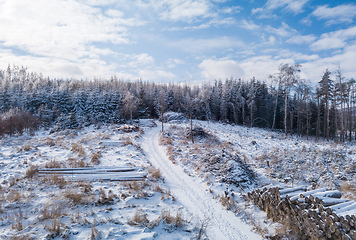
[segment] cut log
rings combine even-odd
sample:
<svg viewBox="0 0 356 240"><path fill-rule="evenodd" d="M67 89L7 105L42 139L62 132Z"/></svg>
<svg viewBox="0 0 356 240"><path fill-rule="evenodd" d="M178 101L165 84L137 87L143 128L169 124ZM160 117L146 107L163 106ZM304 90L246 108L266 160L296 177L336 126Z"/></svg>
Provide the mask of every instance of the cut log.
<svg viewBox="0 0 356 240"><path fill-rule="evenodd" d="M311 194L315 197L313 198L318 197L320 198L324 197L337 198L341 198L341 192L337 190L329 190L331 191L327 191Z"/></svg>
<svg viewBox="0 0 356 240"><path fill-rule="evenodd" d="M329 207L337 213L335 214L340 214L338 213L349 211L355 209L356 205L356 202L351 201L343 203L342 203L335 205Z"/></svg>
<svg viewBox="0 0 356 240"><path fill-rule="evenodd" d="M354 202L352 201L349 201L342 203L331 206L329 208L335 211L337 210L348 206L354 204Z"/></svg>
<svg viewBox="0 0 356 240"><path fill-rule="evenodd" d="M351 239L356 240L356 231L354 230L350 230L349 237L350 235Z"/></svg>
<svg viewBox="0 0 356 240"><path fill-rule="evenodd" d="M279 191L281 195L282 197L282 195L286 195L286 194L298 191L306 191L306 187L302 186L303 187L288 188L280 190Z"/></svg>
<svg viewBox="0 0 356 240"><path fill-rule="evenodd" d="M322 205L325 207L326 207L342 203L348 202L351 200L347 199L342 199L332 198L326 197L322 197L321 199L323 203Z"/></svg>

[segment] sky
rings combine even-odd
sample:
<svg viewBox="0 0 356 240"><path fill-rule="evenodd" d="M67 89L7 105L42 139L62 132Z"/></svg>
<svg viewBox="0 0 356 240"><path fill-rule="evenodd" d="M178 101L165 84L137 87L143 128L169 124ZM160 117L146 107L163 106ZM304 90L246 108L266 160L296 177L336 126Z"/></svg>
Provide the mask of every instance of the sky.
<svg viewBox="0 0 356 240"><path fill-rule="evenodd" d="M201 83L212 82L216 79L237 78L248 80L254 77L262 81L269 81L268 75L277 73L280 64L302 64L300 77L314 83L319 81L327 68L334 74L339 66L345 79L356 78L356 1L316 0L133 0L0 0L0 69L6 69L8 65L25 66L30 71L41 73L52 78L105 79L115 76L119 79L153 81L159 83Z"/></svg>

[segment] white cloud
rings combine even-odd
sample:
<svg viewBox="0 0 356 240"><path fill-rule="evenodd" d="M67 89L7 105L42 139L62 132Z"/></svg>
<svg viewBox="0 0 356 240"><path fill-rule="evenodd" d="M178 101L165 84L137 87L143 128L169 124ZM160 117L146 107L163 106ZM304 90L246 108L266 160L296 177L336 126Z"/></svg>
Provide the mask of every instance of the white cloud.
<svg viewBox="0 0 356 240"><path fill-rule="evenodd" d="M260 26L254 23L252 20L248 21L246 19L242 19L241 23L241 27L242 27L249 30L255 30L260 28Z"/></svg>
<svg viewBox="0 0 356 240"><path fill-rule="evenodd" d="M312 82L316 84L317 82L321 80L322 75L325 70L328 69L333 73L335 73L335 71L338 67L339 63L343 74L346 80L353 78L356 79L355 59L356 53L356 44L344 48L344 50L336 54L329 57L324 58L320 58L314 61L309 61L304 63L302 69L305 74Z"/></svg>
<svg viewBox="0 0 356 240"><path fill-rule="evenodd" d="M239 6L234 6L232 7L228 7L220 9L219 12L226 14L240 13L239 12L243 9Z"/></svg>
<svg viewBox="0 0 356 240"><path fill-rule="evenodd" d="M281 37L287 37L297 33L297 31L289 26L289 25L283 22L282 23L280 28L276 28L269 26L267 26L266 31L274 34Z"/></svg>
<svg viewBox="0 0 356 240"><path fill-rule="evenodd" d="M165 64L168 68L174 68L178 65L184 64L184 61L183 61L179 59L174 59L170 58Z"/></svg>
<svg viewBox="0 0 356 240"><path fill-rule="evenodd" d="M0 50L0 68L5 70L8 64L13 65L28 67L29 70L34 72L41 73L46 77L48 76L52 78L87 78L91 79L94 77L105 78L109 78L115 71L115 66L108 64L103 61L96 59L91 59L87 58L74 62L58 58L45 57L25 56L18 56L14 54L9 50Z"/></svg>
<svg viewBox="0 0 356 240"><path fill-rule="evenodd" d="M311 26L312 22L309 17L308 17L301 19L300 22L301 23L307 26Z"/></svg>
<svg viewBox="0 0 356 240"><path fill-rule="evenodd" d="M326 50L342 48L346 46L347 46L347 40L351 39L356 37L356 27L350 27L352 28L344 29L340 30L323 34L321 35L320 39L315 42L311 44L310 48L315 51L320 50Z"/></svg>
<svg viewBox="0 0 356 240"><path fill-rule="evenodd" d="M213 26L218 27L222 25L232 25L236 22L234 18L228 17L230 18L221 18L223 19L215 18L211 20L207 21L206 21L198 25L189 24L189 25L181 27L174 27L165 29L165 30L172 31L192 30L196 30L207 29Z"/></svg>
<svg viewBox="0 0 356 240"><path fill-rule="evenodd" d="M0 39L4 46L18 48L31 54L47 57L56 57L73 61L91 54L89 49L97 42L102 42L116 44L127 44L131 41L128 37L128 27L143 24L133 19L127 19L119 18L120 13L117 11L111 11L111 15L116 14L115 18L103 15L100 9L79 3L73 0L64 1L56 0L47 1L43 0L24 1L18 0L0 2Z"/></svg>
<svg viewBox="0 0 356 240"><path fill-rule="evenodd" d="M330 7L327 5L320 6L311 14L313 15L320 19L328 20L327 25L342 23L352 23L354 18L356 17L356 5L354 4L343 4L345 5L341 5L334 7Z"/></svg>
<svg viewBox="0 0 356 240"><path fill-rule="evenodd" d="M143 54L134 55L134 61L138 63L140 65L146 65L153 64L154 62L154 58L146 53L141 53Z"/></svg>
<svg viewBox="0 0 356 240"><path fill-rule="evenodd" d="M299 1L293 0L268 0L265 5L261 8L256 8L251 10L252 14L257 14L261 18L269 18L276 17L276 15L272 13L274 10L281 9L288 12L291 12L295 14L301 13L305 10L303 9L305 5L309 0L297 0Z"/></svg>
<svg viewBox="0 0 356 240"><path fill-rule="evenodd" d="M160 13L160 15L163 20L180 21L185 21L190 22L199 17L205 18L211 16L211 3L206 0L178 0L174 1L168 0L159 1L155 2L156 6Z"/></svg>
<svg viewBox="0 0 356 240"><path fill-rule="evenodd" d="M268 81L268 75L273 74L278 72L278 66L281 64L293 64L297 63L302 64L300 77L309 80L314 84L321 80L322 75L325 70L328 69L333 72L337 69L339 62L345 79L356 78L355 60L356 52L356 42L352 45L344 48L343 50L328 57L323 58L315 54L309 55L299 53L287 50L278 50L278 55L274 56L271 54L262 56L252 57L240 62L239 66L244 70L244 79L248 79L254 76L258 79Z"/></svg>
<svg viewBox="0 0 356 240"><path fill-rule="evenodd" d="M208 38L207 39L189 38L184 39L174 42L170 43L171 46L180 48L187 52L198 53L205 53L218 50L221 49L228 49L234 47L244 47L244 43L243 43L239 40L234 38L223 36L224 37Z"/></svg>
<svg viewBox="0 0 356 240"><path fill-rule="evenodd" d="M290 38L286 41L287 43L298 44L302 45L303 44L308 44L314 42L316 39L317 38L313 35L296 35Z"/></svg>
<svg viewBox="0 0 356 240"><path fill-rule="evenodd" d="M142 70L140 71L139 72L140 78L147 80L159 81L166 82L175 78L176 76L172 73L167 71L161 70Z"/></svg>
<svg viewBox="0 0 356 240"><path fill-rule="evenodd" d="M239 63L233 60L220 60L208 59L203 61L203 62L199 64L199 68L201 69L201 73L202 75L206 80L223 79L232 77L237 78L244 76L244 72L240 66Z"/></svg>
<svg viewBox="0 0 356 240"><path fill-rule="evenodd" d="M256 77L258 79L263 81L267 81L269 75L278 72L278 66L281 64L294 64L294 60L289 58L274 59L272 56L268 55L264 55L264 56L253 57L245 60L241 62L240 67L245 70L244 79L248 79L252 77Z"/></svg>

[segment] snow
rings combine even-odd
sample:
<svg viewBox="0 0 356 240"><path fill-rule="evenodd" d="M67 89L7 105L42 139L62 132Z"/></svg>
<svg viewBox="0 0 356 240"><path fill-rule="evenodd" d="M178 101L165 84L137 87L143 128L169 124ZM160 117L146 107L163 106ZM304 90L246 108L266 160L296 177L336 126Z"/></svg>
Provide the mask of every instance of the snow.
<svg viewBox="0 0 356 240"><path fill-rule="evenodd" d="M187 175L181 167L173 164L166 155L165 150L162 146L159 146L157 137L160 130L159 128L155 128L148 132L142 142L142 146L152 164L157 168L161 169L168 185L172 192L180 203L192 214L203 221L203 220L207 219L209 222L207 233L208 239L257 239L262 238L257 234L252 232L251 227L244 223L231 212L224 210L220 203L208 196L208 187L198 178Z"/></svg>
<svg viewBox="0 0 356 240"><path fill-rule="evenodd" d="M116 126L109 125L98 128L91 126L82 130L61 132L50 134L46 131L38 131L34 137L29 135L1 138L0 154L0 239L9 239L13 237L21 237L25 239L65 238L72 239L90 239L93 232L97 239L162 239L190 239L196 235L195 225L182 205L176 202L162 179L154 179L150 175L143 181L124 182L110 181L72 181L68 179L62 179L60 175L47 175L30 178L25 175L32 165L44 169L51 165L57 165L61 167L72 168L73 164L83 160L84 164L92 165L91 158L93 153L100 151L99 163L92 168L86 168L89 172L96 168L100 170L134 169L139 171L127 172L123 174L137 173L147 175L151 165L136 142L142 133L121 133L116 130ZM136 211L142 211L150 222L159 220L157 225L149 228L144 225L130 225L128 220L135 216ZM177 227L160 219L161 213L168 211L174 216L179 212L183 217L185 225L181 227ZM75 143L85 151L79 152L73 149ZM58 227L60 233L56 234L54 227ZM81 174L86 176L90 174Z"/></svg>
<svg viewBox="0 0 356 240"><path fill-rule="evenodd" d="M321 189L328 189L341 191L343 197L355 198L356 147L351 143L339 143L309 140L261 129L200 121L193 121L193 126L201 129L193 144L188 137L190 124L182 116L171 113L164 124L165 134L160 135L161 123L150 120L140 120L139 131L125 132L120 130L120 125L89 126L80 130L72 130L50 133L45 130L40 130L33 135L25 134L21 136L3 137L0 142L0 239L15 237L42 239L47 237L75 239L89 239L93 232L103 239L191 239L196 237L201 226L206 224L206 238L211 239L260 239L272 236L281 226L266 219L266 214L242 199L243 194L257 188L276 186L282 188L297 188L306 189L311 193L314 188L319 188L318 192L323 196L334 191L320 193ZM142 181L129 182L115 181L104 181L92 178L91 181L74 181L48 175L30 177L31 166L36 166L41 169L52 167L77 169L85 168L87 172L96 170L135 169L132 173L148 177ZM174 216L180 213L186 224L179 228L165 222L159 216L168 211ZM129 225L130 220L138 213L145 215L150 223L158 222L151 228L147 224ZM343 214L349 212L356 207L340 200L340 204L344 204ZM59 222L60 235L53 235L54 220ZM152 169L159 169L162 177L157 179L153 177ZM116 173L100 173L108 176ZM161 143L162 138L168 143ZM231 200L236 205L230 206Z"/></svg>

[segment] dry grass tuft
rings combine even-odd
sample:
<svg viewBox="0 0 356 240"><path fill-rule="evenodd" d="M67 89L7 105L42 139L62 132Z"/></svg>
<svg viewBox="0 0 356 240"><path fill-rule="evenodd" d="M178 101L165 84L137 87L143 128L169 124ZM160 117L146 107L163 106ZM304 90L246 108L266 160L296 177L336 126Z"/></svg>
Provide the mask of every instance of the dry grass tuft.
<svg viewBox="0 0 356 240"><path fill-rule="evenodd" d="M130 145L134 145L134 144L129 136L128 136L124 138L122 143L124 147L125 146Z"/></svg>
<svg viewBox="0 0 356 240"><path fill-rule="evenodd" d="M40 213L41 213L39 220L41 221L49 219L53 219L62 217L64 215L64 210L63 203L59 202L50 202L52 203L47 203L43 208Z"/></svg>
<svg viewBox="0 0 356 240"><path fill-rule="evenodd" d="M25 151L30 151L32 149L30 145L26 144L27 145L24 145L19 148L18 147L18 152Z"/></svg>
<svg viewBox="0 0 356 240"><path fill-rule="evenodd" d="M170 210L166 211L163 211L161 214L161 218L164 223L167 224L171 225L178 228L182 227L186 225L186 221L183 219L181 211L177 211L176 215L171 215Z"/></svg>
<svg viewBox="0 0 356 240"><path fill-rule="evenodd" d="M160 186L162 185L156 184L158 185L154 185L152 188L152 189L154 192L158 192L163 194L165 190Z"/></svg>
<svg viewBox="0 0 356 240"><path fill-rule="evenodd" d="M219 199L221 203L224 207L226 207L227 210L231 210L235 208L236 206L236 204L233 197L225 196L227 195L221 195L223 196L219 196Z"/></svg>
<svg viewBox="0 0 356 240"><path fill-rule="evenodd" d="M92 164L96 164L96 165L100 163L100 160L99 159L102 155L100 151L99 151L92 153L91 158L91 162Z"/></svg>
<svg viewBox="0 0 356 240"><path fill-rule="evenodd" d="M19 201L24 197L19 191L15 190L12 189L12 191L11 189L7 196L7 201L12 202L17 202Z"/></svg>
<svg viewBox="0 0 356 240"><path fill-rule="evenodd" d="M88 165L82 160L84 159L79 159L71 157L67 160L69 166L73 168L81 167L85 167Z"/></svg>
<svg viewBox="0 0 356 240"><path fill-rule="evenodd" d="M171 193L170 190L164 189L163 190L161 193L162 193L161 200L164 200L169 198L170 196L173 202L175 199Z"/></svg>
<svg viewBox="0 0 356 240"><path fill-rule="evenodd" d="M71 204L77 205L83 203L83 193L79 192L80 191L75 191L72 189L68 190L67 189L64 193L64 197L65 197L71 201L73 203Z"/></svg>
<svg viewBox="0 0 356 240"><path fill-rule="evenodd" d="M175 228L180 228L185 226L187 222L187 221L183 219L181 211L177 211L176 215L171 215L170 210L163 210L160 215L157 219L150 222L149 221L148 228L150 228L151 229L157 226L162 222Z"/></svg>
<svg viewBox="0 0 356 240"><path fill-rule="evenodd" d="M206 230L208 226L210 221L209 219L204 219L206 220L202 220L201 219L200 224L198 228L198 231L195 239L198 240L202 239L205 235L206 237Z"/></svg>
<svg viewBox="0 0 356 240"><path fill-rule="evenodd" d="M148 168L148 172L150 179L152 179L156 180L161 179L162 175L161 177L161 173L160 169L156 169L152 167L150 167Z"/></svg>
<svg viewBox="0 0 356 240"><path fill-rule="evenodd" d="M9 187L12 187L16 185L18 181L19 183L20 179L16 177L15 177L11 179L9 183Z"/></svg>
<svg viewBox="0 0 356 240"><path fill-rule="evenodd" d="M141 181L125 181L124 180L123 185L126 187L131 190L133 190L137 192L137 191L141 191L142 190L147 186L145 182Z"/></svg>
<svg viewBox="0 0 356 240"><path fill-rule="evenodd" d="M174 157L173 147L170 145L168 146L167 147L167 153L170 161L174 164L176 163Z"/></svg>
<svg viewBox="0 0 356 240"><path fill-rule="evenodd" d="M91 231L90 240L94 240L101 239L101 236L100 231L95 228L95 221L91 226Z"/></svg>
<svg viewBox="0 0 356 240"><path fill-rule="evenodd" d="M65 186L69 183L61 176L56 175L58 174L50 174L52 175L47 175L41 178L41 182L44 183L48 183L52 185L56 185L61 189L65 188Z"/></svg>
<svg viewBox="0 0 356 240"><path fill-rule="evenodd" d="M351 200L356 200L356 187L354 183L346 181L343 181L341 186L341 190L343 197L347 198Z"/></svg>
<svg viewBox="0 0 356 240"><path fill-rule="evenodd" d="M159 137L159 144L162 145L172 145L172 139L171 137L161 133Z"/></svg>
<svg viewBox="0 0 356 240"><path fill-rule="evenodd" d="M79 187L83 192L87 194L91 192L92 190L92 186L90 182L82 181L78 181L77 183L76 181L75 187Z"/></svg>
<svg viewBox="0 0 356 240"><path fill-rule="evenodd" d="M149 222L148 218L147 220L147 215L143 210L139 209L137 209L133 217L127 219L127 223L130 225L142 226L146 226Z"/></svg>
<svg viewBox="0 0 356 240"><path fill-rule="evenodd" d="M98 201L95 203L98 205L104 205L113 204L114 200L114 198L117 196L115 195L114 195L110 190L108 194L106 194L105 190L101 189L101 191Z"/></svg>
<svg viewBox="0 0 356 240"><path fill-rule="evenodd" d="M71 150L73 153L77 153L79 157L80 156L82 157L85 156L85 151L82 145L81 145L77 143L73 143Z"/></svg>
<svg viewBox="0 0 356 240"><path fill-rule="evenodd" d="M35 177L36 175L37 177L38 171L38 167L36 166L31 165L27 170L25 176L27 177L25 178L30 178L31 179Z"/></svg>
<svg viewBox="0 0 356 240"><path fill-rule="evenodd" d="M19 207L19 211L17 212L14 211L14 215L11 222L11 228L16 230L19 231L23 230L23 224L22 222L24 218L23 213L21 209L21 207Z"/></svg>
<svg viewBox="0 0 356 240"><path fill-rule="evenodd" d="M63 229L61 225L60 218L55 218L53 219L52 220L52 224L50 226L46 226L45 229L49 231L51 234L50 238L54 238L58 236L62 233Z"/></svg>
<svg viewBox="0 0 356 240"><path fill-rule="evenodd" d="M46 145L53 146L55 145L55 140L53 138L47 137L44 142L45 142Z"/></svg>
<svg viewBox="0 0 356 240"><path fill-rule="evenodd" d="M62 167L62 163L58 161L57 161L54 159L53 158L50 162L46 163L44 167L47 168L60 168Z"/></svg>

